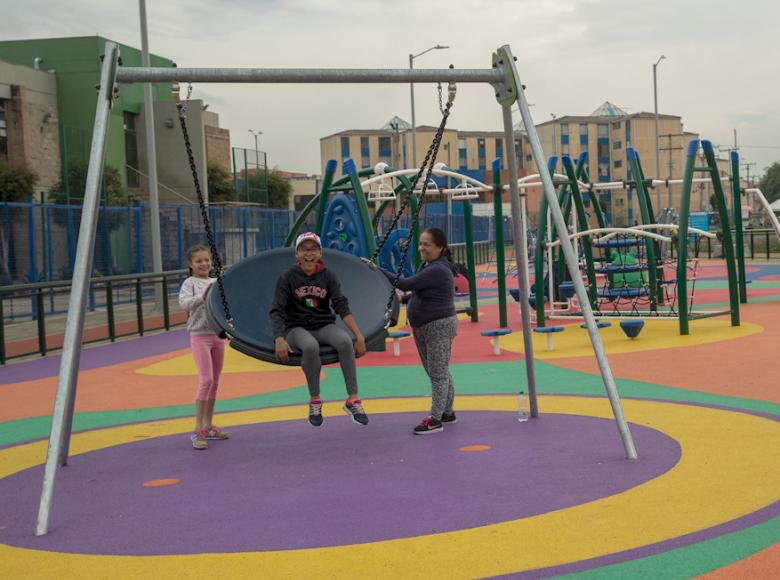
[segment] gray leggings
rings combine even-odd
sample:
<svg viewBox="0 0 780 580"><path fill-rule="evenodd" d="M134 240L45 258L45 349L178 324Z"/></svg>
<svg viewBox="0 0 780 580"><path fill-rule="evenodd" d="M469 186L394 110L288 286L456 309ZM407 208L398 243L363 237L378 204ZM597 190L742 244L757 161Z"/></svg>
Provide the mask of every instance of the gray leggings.
<svg viewBox="0 0 780 580"><path fill-rule="evenodd" d="M309 330L299 327L293 328L287 333L286 340L290 346L302 352L302 360L301 364L307 381L309 391L312 398L320 395L320 378L321 366L319 350L321 344L328 344L338 351L339 361L344 378L348 395L357 395L358 391L356 372L355 356L353 342L348 333L334 324L329 324L321 328L314 330Z"/></svg>
<svg viewBox="0 0 780 580"><path fill-rule="evenodd" d="M452 344L457 333L457 316L439 319L413 329L414 338L422 364L431 381L432 393L432 399L431 416L438 422L444 412L452 413L453 409L454 395L454 387L449 365L451 356Z"/></svg>

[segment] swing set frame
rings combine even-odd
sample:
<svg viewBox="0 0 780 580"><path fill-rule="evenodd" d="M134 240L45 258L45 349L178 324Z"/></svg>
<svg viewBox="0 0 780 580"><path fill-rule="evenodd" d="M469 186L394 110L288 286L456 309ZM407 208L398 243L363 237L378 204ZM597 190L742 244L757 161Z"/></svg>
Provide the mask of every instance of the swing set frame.
<svg viewBox="0 0 780 580"><path fill-rule="evenodd" d="M528 267L525 226L520 213L521 196L517 183L517 167L511 105L517 103L525 126L555 226L559 232L566 232L566 224L558 206L555 189L535 127L510 47L504 44L492 54L492 67L483 69L276 69L120 67L118 45L108 41L103 57L81 221L56 394L35 535L47 534L58 468L67 464L72 427L85 314L94 249L109 112L119 92L118 84L171 82L234 83L447 83L477 83L490 85L502 109L514 231L515 254L521 257L517 278L520 296L528 296ZM575 291L583 308L582 312L627 459L637 459L637 454L585 288L580 278L578 263L571 242L562 244L566 264L575 283ZM525 299L519 302L523 331L526 376L532 417L538 416L529 305Z"/></svg>

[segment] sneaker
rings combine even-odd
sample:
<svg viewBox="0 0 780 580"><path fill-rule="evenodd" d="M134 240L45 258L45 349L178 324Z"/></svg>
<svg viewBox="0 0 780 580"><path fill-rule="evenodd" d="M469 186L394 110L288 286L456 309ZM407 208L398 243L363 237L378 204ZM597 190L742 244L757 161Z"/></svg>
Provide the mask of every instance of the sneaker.
<svg viewBox="0 0 780 580"><path fill-rule="evenodd" d="M323 422L322 409L323 402L319 399L315 401L310 401L309 406L309 411L308 418L311 425L316 426L321 426Z"/></svg>
<svg viewBox="0 0 780 580"><path fill-rule="evenodd" d="M442 422L436 420L429 416L422 420L421 424L414 428L414 435L425 435L443 431L443 426Z"/></svg>
<svg viewBox="0 0 780 580"><path fill-rule="evenodd" d="M349 415L354 423L362 425L368 425L369 420L362 406L362 400L356 399L350 403L346 401L342 409Z"/></svg>
<svg viewBox="0 0 780 580"><path fill-rule="evenodd" d="M451 412L445 412L442 414L441 423L447 423L452 424L457 423L457 418L454 412L455 411Z"/></svg>
<svg viewBox="0 0 780 580"><path fill-rule="evenodd" d="M200 431L194 432L191 436L191 440L193 448L200 450L208 449L208 443L206 439L206 433L205 429Z"/></svg>
<svg viewBox="0 0 780 580"><path fill-rule="evenodd" d="M206 432L206 440L222 440L229 439L229 433L222 431L217 425L212 425Z"/></svg>

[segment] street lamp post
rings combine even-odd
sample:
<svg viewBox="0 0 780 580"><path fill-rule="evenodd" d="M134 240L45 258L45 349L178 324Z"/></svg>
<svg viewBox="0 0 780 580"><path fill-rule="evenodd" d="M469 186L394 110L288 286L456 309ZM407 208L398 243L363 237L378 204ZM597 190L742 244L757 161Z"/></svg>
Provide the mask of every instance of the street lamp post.
<svg viewBox="0 0 780 580"><path fill-rule="evenodd" d="M258 140L259 136L264 133L260 130L254 131L256 130L249 129L248 131L254 136L255 148L255 169L259 176L259 151ZM249 182L248 167L247 170L246 182L247 194L247 202L249 202ZM266 182L266 189L268 185Z"/></svg>
<svg viewBox="0 0 780 580"><path fill-rule="evenodd" d="M655 148L656 156L655 167L656 171L655 172L656 179L660 179L660 153L659 130L658 100L657 97L657 67L661 60L667 58L662 54L657 61L653 65L653 81L654 103L655 131ZM657 190L657 211L661 211L661 192L659 187Z"/></svg>
<svg viewBox="0 0 780 580"><path fill-rule="evenodd" d="M417 167L416 154L416 133L415 110L414 88L414 84L410 82L411 112L412 136L412 161L415 168ZM409 68L413 70L413 60L433 50L438 50L447 49L450 47L438 44L417 54L409 54Z"/></svg>
<svg viewBox="0 0 780 580"><path fill-rule="evenodd" d="M553 122L552 129L552 155L555 156L557 155L556 134L556 126ZM554 122L557 118L556 114L550 113L551 118Z"/></svg>

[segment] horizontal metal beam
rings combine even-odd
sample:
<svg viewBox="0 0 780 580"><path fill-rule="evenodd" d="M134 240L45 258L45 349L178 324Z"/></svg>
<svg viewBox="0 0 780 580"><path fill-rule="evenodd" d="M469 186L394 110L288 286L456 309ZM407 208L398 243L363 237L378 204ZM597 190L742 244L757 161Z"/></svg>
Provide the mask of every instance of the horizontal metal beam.
<svg viewBox="0 0 780 580"><path fill-rule="evenodd" d="M431 82L486 83L494 84L503 82L505 78L503 71L496 69L311 69L200 68L119 67L115 78L119 83L160 82L257 83L418 83Z"/></svg>

